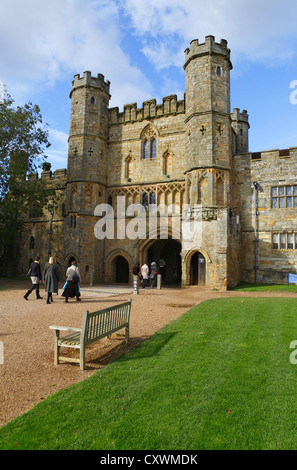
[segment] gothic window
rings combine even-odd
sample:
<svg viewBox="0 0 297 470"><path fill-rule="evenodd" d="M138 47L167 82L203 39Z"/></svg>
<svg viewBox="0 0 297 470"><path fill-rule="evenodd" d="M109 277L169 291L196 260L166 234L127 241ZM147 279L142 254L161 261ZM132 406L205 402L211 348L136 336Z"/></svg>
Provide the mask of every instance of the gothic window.
<svg viewBox="0 0 297 470"><path fill-rule="evenodd" d="M131 180L133 176L133 164L134 158L132 156L128 156L125 161L125 169L126 179Z"/></svg>
<svg viewBox="0 0 297 470"><path fill-rule="evenodd" d="M91 99L91 103L92 105L95 104L95 99L93 96Z"/></svg>
<svg viewBox="0 0 297 470"><path fill-rule="evenodd" d="M141 137L142 141L142 158L148 160L148 159L152 159L157 157L157 133L155 129L150 125L146 127L142 133Z"/></svg>
<svg viewBox="0 0 297 470"><path fill-rule="evenodd" d="M156 158L157 145L156 140L157 139L153 139L151 142L151 158Z"/></svg>
<svg viewBox="0 0 297 470"><path fill-rule="evenodd" d="M144 156L143 154L144 159L148 159L149 158L150 150L150 144L148 140L145 140L144 145Z"/></svg>
<svg viewBox="0 0 297 470"><path fill-rule="evenodd" d="M216 74L217 76L221 76L221 69L218 65L216 69Z"/></svg>
<svg viewBox="0 0 297 470"><path fill-rule="evenodd" d="M29 245L29 249L34 249L34 243L35 241L33 236L30 237Z"/></svg>
<svg viewBox="0 0 297 470"><path fill-rule="evenodd" d="M171 173L172 169L172 156L170 152L166 152L163 158L163 171L164 175L168 175Z"/></svg>
<svg viewBox="0 0 297 470"><path fill-rule="evenodd" d="M142 204L146 211L148 210L149 201L149 197L148 193L144 193L142 196Z"/></svg>

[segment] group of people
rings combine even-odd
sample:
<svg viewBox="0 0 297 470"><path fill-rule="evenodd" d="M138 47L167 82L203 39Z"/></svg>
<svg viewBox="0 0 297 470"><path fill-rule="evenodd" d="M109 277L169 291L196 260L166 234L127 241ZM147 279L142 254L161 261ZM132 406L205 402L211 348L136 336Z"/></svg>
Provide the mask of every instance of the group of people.
<svg viewBox="0 0 297 470"><path fill-rule="evenodd" d="M27 275L31 278L32 286L26 293L24 297L27 301L29 296L35 289L37 299L43 299L40 295L39 285L43 281L47 295L46 303L49 304L53 302L52 294L54 293L58 294L58 290L60 279L59 267L52 256L50 256L48 261L45 265L43 275L41 274L40 261L40 256L36 256L34 261L32 262ZM68 299L76 297L76 301L81 301L80 286L79 284L81 280L80 272L75 260L73 260L70 267L66 270L66 281L63 287L62 297L65 297L65 302L68 303Z"/></svg>
<svg viewBox="0 0 297 470"><path fill-rule="evenodd" d="M133 275L138 275L142 281L142 287L145 288L147 287L150 279L150 287L154 288L156 285L157 274L162 274L162 282L166 281L165 280L165 270L166 264L164 260L160 259L159 264L159 273L158 270L157 265L155 261L151 261L150 268L146 262L140 267L139 263L135 264L132 270Z"/></svg>

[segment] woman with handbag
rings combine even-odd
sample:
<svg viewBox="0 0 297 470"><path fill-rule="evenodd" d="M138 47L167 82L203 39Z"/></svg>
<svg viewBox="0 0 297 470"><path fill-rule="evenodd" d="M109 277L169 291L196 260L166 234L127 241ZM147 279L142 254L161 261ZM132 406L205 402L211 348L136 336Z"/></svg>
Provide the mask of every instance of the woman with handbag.
<svg viewBox="0 0 297 470"><path fill-rule="evenodd" d="M81 301L80 296L79 287L79 283L81 280L80 272L78 266L77 268L77 263L74 259L71 263L71 266L67 269L66 274L66 285L64 290L62 294L65 298L65 303L68 303L68 297L72 298L76 297L76 301Z"/></svg>

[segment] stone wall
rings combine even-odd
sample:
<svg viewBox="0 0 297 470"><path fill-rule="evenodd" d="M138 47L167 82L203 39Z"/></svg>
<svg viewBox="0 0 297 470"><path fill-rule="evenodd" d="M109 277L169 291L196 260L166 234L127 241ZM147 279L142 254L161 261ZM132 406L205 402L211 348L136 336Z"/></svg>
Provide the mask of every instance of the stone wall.
<svg viewBox="0 0 297 470"><path fill-rule="evenodd" d="M259 185L257 192L257 212L256 231L258 240L257 247L258 281L266 283L278 282L283 283L288 281L288 272L297 273L295 235L297 224L296 208L297 204L297 197L294 201L294 186L297 195L296 175L297 169L297 148L291 148L285 151L275 150L238 155L234 158L236 183L240 187L241 209L241 227L242 233L241 262L242 266L241 279L248 282L255 282L255 241L254 194L253 185L256 181ZM277 196L276 201L281 204L288 205L292 203L292 207L273 207L272 194L272 188L278 188L283 186L285 191L292 192L292 196L284 196L285 201L279 201L283 196ZM279 248L273 248L273 235L279 238ZM280 247L281 235L285 243L284 247Z"/></svg>

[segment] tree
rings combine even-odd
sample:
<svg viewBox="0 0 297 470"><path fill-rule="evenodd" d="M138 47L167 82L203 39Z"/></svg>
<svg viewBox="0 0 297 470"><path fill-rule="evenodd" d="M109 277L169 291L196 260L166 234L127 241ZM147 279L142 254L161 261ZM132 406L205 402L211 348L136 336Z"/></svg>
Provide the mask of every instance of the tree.
<svg viewBox="0 0 297 470"><path fill-rule="evenodd" d="M2 265L5 259L11 259L16 257L17 236L22 224L22 220L27 213L29 208L37 205L41 211L48 198L48 192L44 183L39 179L38 181L28 177L31 173L36 173L47 157L44 152L50 145L48 138L48 131L43 123L39 107L30 102L22 106L15 107L13 100L6 91L0 104L0 261Z"/></svg>

